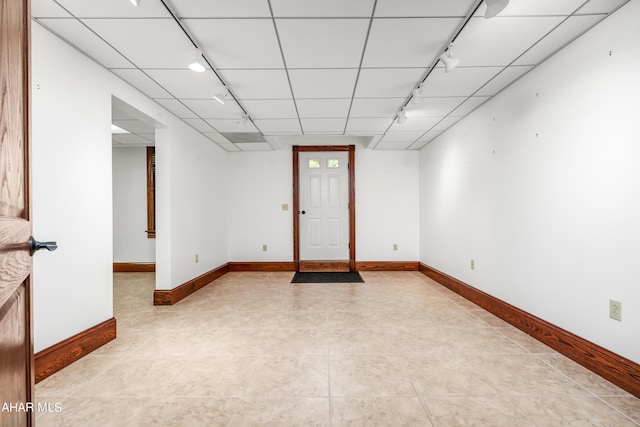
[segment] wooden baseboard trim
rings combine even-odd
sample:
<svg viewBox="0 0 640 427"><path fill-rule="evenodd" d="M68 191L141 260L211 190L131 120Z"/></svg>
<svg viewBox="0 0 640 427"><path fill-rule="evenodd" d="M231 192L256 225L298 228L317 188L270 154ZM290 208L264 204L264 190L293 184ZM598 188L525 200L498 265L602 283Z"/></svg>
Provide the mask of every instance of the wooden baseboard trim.
<svg viewBox="0 0 640 427"><path fill-rule="evenodd" d="M35 382L37 383L57 372L107 343L116 338L116 321L114 317L93 327L79 333L61 342L39 352L34 355L34 360Z"/></svg>
<svg viewBox="0 0 640 427"><path fill-rule="evenodd" d="M563 329L464 283L424 264L420 264L419 271L472 302L543 343L635 396L640 398L640 365Z"/></svg>
<svg viewBox="0 0 640 427"><path fill-rule="evenodd" d="M156 272L156 267L155 263L140 263L118 262L113 262L113 272Z"/></svg>
<svg viewBox="0 0 640 427"><path fill-rule="evenodd" d="M356 263L356 270L361 271L419 271L419 262L405 261L360 261Z"/></svg>
<svg viewBox="0 0 640 427"><path fill-rule="evenodd" d="M155 290L153 301L154 305L172 305L192 294L230 271L229 263L227 263L215 269L201 275L173 289L167 290Z"/></svg>
<svg viewBox="0 0 640 427"><path fill-rule="evenodd" d="M294 271L296 270L294 262L230 262L229 267L230 271L262 271L266 272L275 271Z"/></svg>
<svg viewBox="0 0 640 427"><path fill-rule="evenodd" d="M299 261L299 271L304 272L347 272L351 270L350 265L350 261L347 260L343 261Z"/></svg>

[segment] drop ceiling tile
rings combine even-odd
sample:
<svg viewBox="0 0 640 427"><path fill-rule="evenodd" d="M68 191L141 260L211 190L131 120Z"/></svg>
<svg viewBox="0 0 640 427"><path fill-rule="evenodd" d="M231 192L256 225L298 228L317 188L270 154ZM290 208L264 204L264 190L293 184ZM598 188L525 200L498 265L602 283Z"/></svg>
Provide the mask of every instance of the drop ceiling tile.
<svg viewBox="0 0 640 427"><path fill-rule="evenodd" d="M401 19L375 19L372 25L363 61L363 67L418 67L427 68L439 55L460 22L458 18L405 18Z"/></svg>
<svg viewBox="0 0 640 427"><path fill-rule="evenodd" d="M347 116L351 102L350 99L300 99L296 102L300 118L342 118Z"/></svg>
<svg viewBox="0 0 640 427"><path fill-rule="evenodd" d="M610 13L615 10L622 5L628 2L630 0L591 0L580 9L576 12L582 14L595 13Z"/></svg>
<svg viewBox="0 0 640 427"><path fill-rule="evenodd" d="M194 52L193 46L173 19L85 19L81 21L94 31L107 42L140 68L169 68L188 69L188 64L192 59ZM89 4L97 4L94 2L85 2ZM112 3L126 3L122 1Z"/></svg>
<svg viewBox="0 0 640 427"><path fill-rule="evenodd" d="M161 105L170 111L179 118L198 118L196 114L179 101L175 99L171 98L172 99L154 99L154 101Z"/></svg>
<svg viewBox="0 0 640 427"><path fill-rule="evenodd" d="M423 68L401 68L399 69L362 69L358 81L355 97L360 98L378 97L405 98L409 96L411 92L418 84L427 70Z"/></svg>
<svg viewBox="0 0 640 427"><path fill-rule="evenodd" d="M458 0L436 1L412 0L378 0L375 13L375 17L399 17L420 16L424 17L431 16L439 17L446 16L452 16L465 17L475 2L475 0Z"/></svg>
<svg viewBox="0 0 640 427"><path fill-rule="evenodd" d="M212 128L209 123L208 123L201 119L197 118L198 119L183 119L184 121L194 128L200 132L207 132L209 133L214 131L217 129L212 129Z"/></svg>
<svg viewBox="0 0 640 427"><path fill-rule="evenodd" d="M278 41L272 20L260 19L188 19L183 21L193 36L198 42L198 46L216 69L233 68L284 68Z"/></svg>
<svg viewBox="0 0 640 427"><path fill-rule="evenodd" d="M607 15L585 15L583 16L574 16L569 18L556 28L550 33L514 62L514 65L536 65L582 33L603 19Z"/></svg>
<svg viewBox="0 0 640 427"><path fill-rule="evenodd" d="M181 101L190 109L196 113L200 118L220 118L237 119L242 116L243 112L235 101L231 100L226 100L224 105L212 99L182 99Z"/></svg>
<svg viewBox="0 0 640 427"><path fill-rule="evenodd" d="M297 115L295 105L291 99L281 100L243 100L242 103L248 114L254 119L269 119L292 118L297 118Z"/></svg>
<svg viewBox="0 0 640 427"><path fill-rule="evenodd" d="M181 0L172 2L175 11L180 18L232 18L249 17L253 18L266 17L271 17L268 0L243 0L221 1Z"/></svg>
<svg viewBox="0 0 640 427"><path fill-rule="evenodd" d="M393 120L392 118L356 118L350 117L347 123L346 131L351 133L358 132L368 133L371 132L383 132L387 130L391 124Z"/></svg>
<svg viewBox="0 0 640 427"><path fill-rule="evenodd" d="M275 17L353 17L371 17L373 10L374 0L351 0L347 1L341 0L271 0L271 4L273 11Z"/></svg>
<svg viewBox="0 0 640 427"><path fill-rule="evenodd" d="M499 14L500 18L512 16L533 16L556 15L567 16L571 14L585 2L584 0L515 0L510 2L506 8ZM483 1L475 15L483 18L486 11L486 6Z"/></svg>
<svg viewBox="0 0 640 427"><path fill-rule="evenodd" d="M462 104L451 113L452 116L465 116L470 113L486 101L491 98L487 96L474 96L470 97Z"/></svg>
<svg viewBox="0 0 640 427"><path fill-rule="evenodd" d="M430 142L428 141L417 141L413 143L408 147L407 146L407 150L419 150L425 146Z"/></svg>
<svg viewBox="0 0 640 427"><path fill-rule="evenodd" d="M112 119L112 123L121 128L131 133L139 134L144 133L148 133L153 134L155 131L153 127L135 118L129 119Z"/></svg>
<svg viewBox="0 0 640 427"><path fill-rule="evenodd" d="M380 141L375 147L376 150L406 150L409 146L413 145L411 141L403 142L396 142Z"/></svg>
<svg viewBox="0 0 640 427"><path fill-rule="evenodd" d="M212 71L206 71L202 73L194 72L188 69L180 70L150 69L145 71L149 76L169 92L176 98L182 98L211 99L215 93L222 91L222 84Z"/></svg>
<svg viewBox="0 0 640 427"><path fill-rule="evenodd" d="M253 120L261 132L274 134L275 133L295 133L302 132L298 119L271 119L267 120Z"/></svg>
<svg viewBox="0 0 640 427"><path fill-rule="evenodd" d="M140 70L136 69L111 69L111 71L151 98L171 98L171 95L151 78Z"/></svg>
<svg viewBox="0 0 640 427"><path fill-rule="evenodd" d="M405 123L401 124L394 122L391 128L390 127L389 133L399 132L403 133L408 132L417 132L421 134L425 132L435 125L443 117L409 117Z"/></svg>
<svg viewBox="0 0 640 427"><path fill-rule="evenodd" d="M33 18L68 18L72 17L69 13L52 0L31 0L31 12Z"/></svg>
<svg viewBox="0 0 640 427"><path fill-rule="evenodd" d="M240 118L236 119L207 119L205 120L210 126L214 128L204 132L210 133L214 130L218 132L260 132L251 122L243 126L240 122Z"/></svg>
<svg viewBox="0 0 640 427"><path fill-rule="evenodd" d="M395 122L393 127L396 131L390 131L385 134L381 139L381 141L392 142L412 142L418 139L424 132L424 131L415 130L411 131L397 131L401 125L396 125Z"/></svg>
<svg viewBox="0 0 640 427"><path fill-rule="evenodd" d="M270 145L270 144L266 142L261 142L263 143L236 143L235 145L243 151L273 151L273 149Z"/></svg>
<svg viewBox="0 0 640 427"><path fill-rule="evenodd" d="M444 131L438 130L431 130L427 132L419 139L419 142L430 142L443 132Z"/></svg>
<svg viewBox="0 0 640 427"><path fill-rule="evenodd" d="M423 97L419 104L415 104L409 103L406 109L407 117L440 117L445 116L448 114L458 106L465 101L466 97Z"/></svg>
<svg viewBox="0 0 640 427"><path fill-rule="evenodd" d="M290 99L292 96L285 70L223 70L221 73L222 77L233 91L237 98L242 99Z"/></svg>
<svg viewBox="0 0 640 427"><path fill-rule="evenodd" d="M240 152L241 150L233 144L229 143L218 143L218 145L226 151L229 152Z"/></svg>
<svg viewBox="0 0 640 427"><path fill-rule="evenodd" d="M344 130L346 122L346 118L341 119L301 119L302 126L305 133L310 132L337 132L342 133Z"/></svg>
<svg viewBox="0 0 640 427"><path fill-rule="evenodd" d="M504 88L533 68L532 66L511 66L513 67L508 67L502 72L496 76L477 92L477 96L492 96L496 94Z"/></svg>
<svg viewBox="0 0 640 427"><path fill-rule="evenodd" d="M560 17L513 17L503 18L497 19L472 18L457 38L452 49L454 56L460 59L460 66L505 66L511 63L523 52L543 37L564 19Z"/></svg>
<svg viewBox="0 0 640 427"><path fill-rule="evenodd" d="M154 1L142 0L137 8L129 1L110 1L64 0L55 0L77 18L169 18L170 15L166 8L160 2Z"/></svg>
<svg viewBox="0 0 640 427"><path fill-rule="evenodd" d="M443 68L437 66L431 73L423 85L423 96L433 97L446 96L470 96L485 83L503 69L503 67L458 67L447 74Z"/></svg>
<svg viewBox="0 0 640 427"><path fill-rule="evenodd" d="M219 133L217 132L204 132L203 134L208 138L215 142L221 144L219 145L226 144L231 144L229 140Z"/></svg>
<svg viewBox="0 0 640 427"><path fill-rule="evenodd" d="M450 116L444 118L431 129L433 131L443 131L447 129L462 119L464 117L458 117Z"/></svg>
<svg viewBox="0 0 640 427"><path fill-rule="evenodd" d="M121 145L147 145L151 146L154 143L139 135L130 133L128 134L112 134L112 142Z"/></svg>
<svg viewBox="0 0 640 427"><path fill-rule="evenodd" d="M369 23L369 19L277 19L276 24L287 68L351 68L359 66Z"/></svg>
<svg viewBox="0 0 640 427"><path fill-rule="evenodd" d="M92 32L78 20L70 19L40 19L39 22L80 50L82 51L106 68L134 68L133 64Z"/></svg>
<svg viewBox="0 0 640 427"><path fill-rule="evenodd" d="M350 117L392 117L396 115L405 101L405 98L355 98L351 108Z"/></svg>
<svg viewBox="0 0 640 427"><path fill-rule="evenodd" d="M296 99L305 98L351 98L352 96L357 74L357 69L324 69L320 70L290 70L289 75L291 83Z"/></svg>

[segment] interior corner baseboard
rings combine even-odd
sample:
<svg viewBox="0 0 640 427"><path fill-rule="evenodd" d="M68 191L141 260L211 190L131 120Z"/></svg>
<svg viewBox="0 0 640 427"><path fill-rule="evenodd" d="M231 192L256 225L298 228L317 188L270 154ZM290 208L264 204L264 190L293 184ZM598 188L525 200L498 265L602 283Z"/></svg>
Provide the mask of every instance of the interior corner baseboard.
<svg viewBox="0 0 640 427"><path fill-rule="evenodd" d="M215 269L201 275L175 288L168 290L155 290L153 300L154 305L172 305L192 294L230 271L229 263L227 263Z"/></svg>
<svg viewBox="0 0 640 427"><path fill-rule="evenodd" d="M263 271L267 272L272 271L294 271L296 270L294 262L230 262L229 267L230 271Z"/></svg>
<svg viewBox="0 0 640 427"><path fill-rule="evenodd" d="M57 372L107 343L116 338L116 321L114 317L97 325L79 333L35 354L34 359L35 382L37 383Z"/></svg>
<svg viewBox="0 0 640 427"><path fill-rule="evenodd" d="M113 272L156 272L156 267L155 263L141 263L119 262L113 262Z"/></svg>
<svg viewBox="0 0 640 427"><path fill-rule="evenodd" d="M494 297L424 264L420 264L420 271L427 276L517 328L602 377L637 397L640 398L640 365L561 328Z"/></svg>
<svg viewBox="0 0 640 427"><path fill-rule="evenodd" d="M419 261L356 261L356 270L361 271L419 271Z"/></svg>

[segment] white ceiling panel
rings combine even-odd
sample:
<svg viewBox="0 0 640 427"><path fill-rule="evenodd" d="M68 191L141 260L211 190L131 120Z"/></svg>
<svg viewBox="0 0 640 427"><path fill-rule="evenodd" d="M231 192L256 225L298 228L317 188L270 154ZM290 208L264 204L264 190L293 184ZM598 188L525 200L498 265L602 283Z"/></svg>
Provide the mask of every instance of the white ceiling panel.
<svg viewBox="0 0 640 427"><path fill-rule="evenodd" d="M285 70L224 70L221 73L226 82L232 89L234 94L240 99L288 99L292 96Z"/></svg>
<svg viewBox="0 0 640 427"><path fill-rule="evenodd" d="M169 68L188 69L188 64L193 59L194 48L182 31L172 19L86 19L82 22L94 31L112 46L125 56L139 68ZM123 1L114 3L127 3Z"/></svg>
<svg viewBox="0 0 640 427"><path fill-rule="evenodd" d="M208 138L217 143L224 144L231 144L224 136L217 132L205 132L204 135Z"/></svg>
<svg viewBox="0 0 640 427"><path fill-rule="evenodd" d="M463 102L465 101L466 97L426 97L418 104L409 103L405 109L407 117L441 117L447 115Z"/></svg>
<svg viewBox="0 0 640 427"><path fill-rule="evenodd" d="M271 4L273 11L274 17L304 17L370 17L373 11L374 0L351 0L347 1L341 0L271 0Z"/></svg>
<svg viewBox="0 0 640 427"><path fill-rule="evenodd" d="M148 133L153 134L155 131L153 127L145 123L140 120L134 118L126 119L112 119L112 123L121 128L131 133L140 134Z"/></svg>
<svg viewBox="0 0 640 427"><path fill-rule="evenodd" d="M308 132L331 132L342 133L344 130L346 122L346 118L341 119L301 119L302 126L305 133Z"/></svg>
<svg viewBox="0 0 640 427"><path fill-rule="evenodd" d="M405 98L355 98L351 108L350 117L392 117L396 115L405 101Z"/></svg>
<svg viewBox="0 0 640 427"><path fill-rule="evenodd" d="M405 123L401 124L394 122L392 126L389 130L389 132L418 132L422 133L425 132L435 125L436 123L442 119L442 117L409 117Z"/></svg>
<svg viewBox="0 0 640 427"><path fill-rule="evenodd" d="M102 65L107 68L133 68L133 64L122 55L111 47L91 31L79 21L75 20L59 19L42 19L38 21L84 52Z"/></svg>
<svg viewBox="0 0 640 427"><path fill-rule="evenodd" d="M351 102L351 99L299 99L297 102L298 111L301 118L339 118L347 116Z"/></svg>
<svg viewBox="0 0 640 427"><path fill-rule="evenodd" d="M426 69L420 68L400 68L398 69L362 69L358 81L355 97L359 98L380 97L389 97L393 98L402 97L406 99L417 85L422 77L425 73Z"/></svg>
<svg viewBox="0 0 640 427"><path fill-rule="evenodd" d="M579 14L586 13L609 13L615 10L622 5L628 2L630 0L591 0L578 11Z"/></svg>
<svg viewBox="0 0 640 427"><path fill-rule="evenodd" d="M435 58L439 56L452 34L460 23L460 19L454 18L418 18L406 19L375 19L372 25L363 62L363 67L418 67L427 68Z"/></svg>
<svg viewBox="0 0 640 427"><path fill-rule="evenodd" d="M465 17L469 12L475 1L476 0L456 0L436 1L414 0L378 0L375 13L375 17L408 17L423 16L421 17L433 16L437 17L450 16Z"/></svg>
<svg viewBox="0 0 640 427"><path fill-rule="evenodd" d="M514 17L504 18L495 19L473 18L466 26L464 30L457 38L452 49L454 56L460 58L460 66L505 66L511 63L525 50L533 45L562 21L563 17ZM515 38L513 34L519 35Z"/></svg>
<svg viewBox="0 0 640 427"><path fill-rule="evenodd" d="M447 129L462 119L464 117L458 117L450 116L444 118L431 129L431 130L436 131L443 131Z"/></svg>
<svg viewBox="0 0 640 427"><path fill-rule="evenodd" d="M479 96L492 96L496 94L514 81L533 68L532 66L511 66L513 67L508 67L490 81L475 94Z"/></svg>
<svg viewBox="0 0 640 427"><path fill-rule="evenodd" d="M276 23L287 67L292 68L355 68L359 66L369 23L369 19L277 19Z"/></svg>
<svg viewBox="0 0 640 427"><path fill-rule="evenodd" d="M161 2L157 1L141 1L138 7L134 6L130 1L98 0L55 0L77 18L167 18L171 16Z"/></svg>
<svg viewBox="0 0 640 427"><path fill-rule="evenodd" d="M397 142L381 141L374 147L378 150L405 150L412 145L412 141L401 142Z"/></svg>
<svg viewBox="0 0 640 427"><path fill-rule="evenodd" d="M393 119L391 118L352 118L354 117L348 119L346 131L349 132L361 132L365 133L374 132L383 132L387 130L391 124Z"/></svg>
<svg viewBox="0 0 640 427"><path fill-rule="evenodd" d="M385 134L381 139L381 141L393 142L397 142L414 141L420 137L424 132L415 130L411 131L397 131L404 128L394 123L391 129L394 129L394 131L390 131Z"/></svg>
<svg viewBox="0 0 640 427"><path fill-rule="evenodd" d="M243 151L273 151L273 149L268 142L258 142L256 143L236 143L235 145Z"/></svg>
<svg viewBox="0 0 640 427"><path fill-rule="evenodd" d="M150 69L145 72L154 80L169 92L176 98L182 98L211 99L214 94L223 90L221 82L212 71L208 71L200 73L191 71L190 69L181 70Z"/></svg>
<svg viewBox="0 0 640 427"><path fill-rule="evenodd" d="M155 99L153 100L164 107L180 118L197 118L197 116L194 112L190 110L183 104L179 101L175 99L171 98L172 99Z"/></svg>
<svg viewBox="0 0 640 427"><path fill-rule="evenodd" d="M151 141L139 135L135 134L112 134L112 142L117 145L138 145L151 146L155 144Z"/></svg>
<svg viewBox="0 0 640 427"><path fill-rule="evenodd" d="M438 130L430 130L420 137L419 142L429 142L442 133L444 131Z"/></svg>
<svg viewBox="0 0 640 427"><path fill-rule="evenodd" d="M146 74L140 70L136 69L111 69L111 71L147 95L152 98L171 98L171 95Z"/></svg>
<svg viewBox="0 0 640 427"><path fill-rule="evenodd" d="M201 118L221 118L238 119L242 116L243 112L236 102L232 100L226 100L225 104L221 104L215 100L211 99L183 99L182 101L186 106L197 114Z"/></svg>
<svg viewBox="0 0 640 427"><path fill-rule="evenodd" d="M513 65L536 65L557 50L580 34L587 30L605 17L605 15L586 15L582 16L574 16L569 18L520 57L516 61Z"/></svg>
<svg viewBox="0 0 640 427"><path fill-rule="evenodd" d="M207 119L206 122L218 132L259 132L253 124L249 123L245 125L240 124L238 119ZM206 132L210 132L213 130L210 129Z"/></svg>
<svg viewBox="0 0 640 427"><path fill-rule="evenodd" d="M284 68L277 37L272 20L258 19L190 19L184 21L187 27L198 42L198 47L204 52L206 57L211 61L212 66L218 69L231 68Z"/></svg>
<svg viewBox="0 0 640 427"><path fill-rule="evenodd" d="M354 87L357 75L357 69L316 69L314 70L290 70L289 75L291 83L296 99L305 98L352 98Z"/></svg>
<svg viewBox="0 0 640 427"><path fill-rule="evenodd" d="M217 143L218 145L228 152L240 152L241 150L233 144L231 143Z"/></svg>
<svg viewBox="0 0 640 427"><path fill-rule="evenodd" d="M206 133L207 132L212 132L218 129L211 128L210 124L201 119L183 119L184 121L194 128L200 132Z"/></svg>
<svg viewBox="0 0 640 427"><path fill-rule="evenodd" d="M269 8L268 0L238 0L216 1L190 0L170 0L176 14L183 18L230 18L249 17L254 18L271 16Z"/></svg>
<svg viewBox="0 0 640 427"><path fill-rule="evenodd" d="M50 0L31 0L31 12L33 18L68 18L72 16L56 3Z"/></svg>
<svg viewBox="0 0 640 427"><path fill-rule="evenodd" d="M255 120L255 124L262 132L274 134L275 133L301 133L302 131L299 120L297 119L271 119L267 120Z"/></svg>
<svg viewBox="0 0 640 427"><path fill-rule="evenodd" d="M444 68L437 67L431 73L423 85L423 96L435 97L446 96L470 96L487 81L504 68L500 67L459 67L446 74Z"/></svg>
<svg viewBox="0 0 640 427"><path fill-rule="evenodd" d="M245 109L250 116L254 119L269 119L292 118L297 118L297 114L294 102L290 99L282 100L243 100L242 102Z"/></svg>
<svg viewBox="0 0 640 427"><path fill-rule="evenodd" d="M507 6L499 15L500 17L513 16L538 16L553 15L568 16L581 6L587 0L512 0ZM484 16L486 9L484 1L480 6L476 14L478 16Z"/></svg>
<svg viewBox="0 0 640 427"><path fill-rule="evenodd" d="M480 105L487 101L491 97L485 96L474 96L466 99L466 101L453 111L450 115L455 116L464 116L468 114L475 109Z"/></svg>

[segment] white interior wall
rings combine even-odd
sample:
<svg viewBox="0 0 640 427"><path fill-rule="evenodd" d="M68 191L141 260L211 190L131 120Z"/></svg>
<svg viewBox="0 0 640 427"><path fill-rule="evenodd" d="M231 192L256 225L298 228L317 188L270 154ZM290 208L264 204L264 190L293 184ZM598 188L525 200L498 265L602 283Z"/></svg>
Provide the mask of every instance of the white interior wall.
<svg viewBox="0 0 640 427"><path fill-rule="evenodd" d="M146 147L128 146L114 146L112 151L113 177L113 262L155 263L155 239L147 238L147 160Z"/></svg>
<svg viewBox="0 0 640 427"><path fill-rule="evenodd" d="M639 122L640 76L640 2L631 2L421 150L420 158L421 228L421 261L496 297L632 360L640 363L640 287L637 283L637 265L640 254L640 193L637 186L640 181L640 126ZM609 299L622 301L622 322L609 319ZM475 271L470 268L470 259L475 259Z"/></svg>
<svg viewBox="0 0 640 427"><path fill-rule="evenodd" d="M156 279L159 290L172 288L227 262L226 221L226 153L214 144L145 96L35 23L32 27L32 193L34 236L40 240L57 240L60 248L54 253L38 253L34 258L34 336L36 352L46 348L112 317L112 278L113 244L111 110L112 95L117 97L165 126L156 132L157 177L157 268ZM196 265L189 254L200 250L200 261Z"/></svg>

